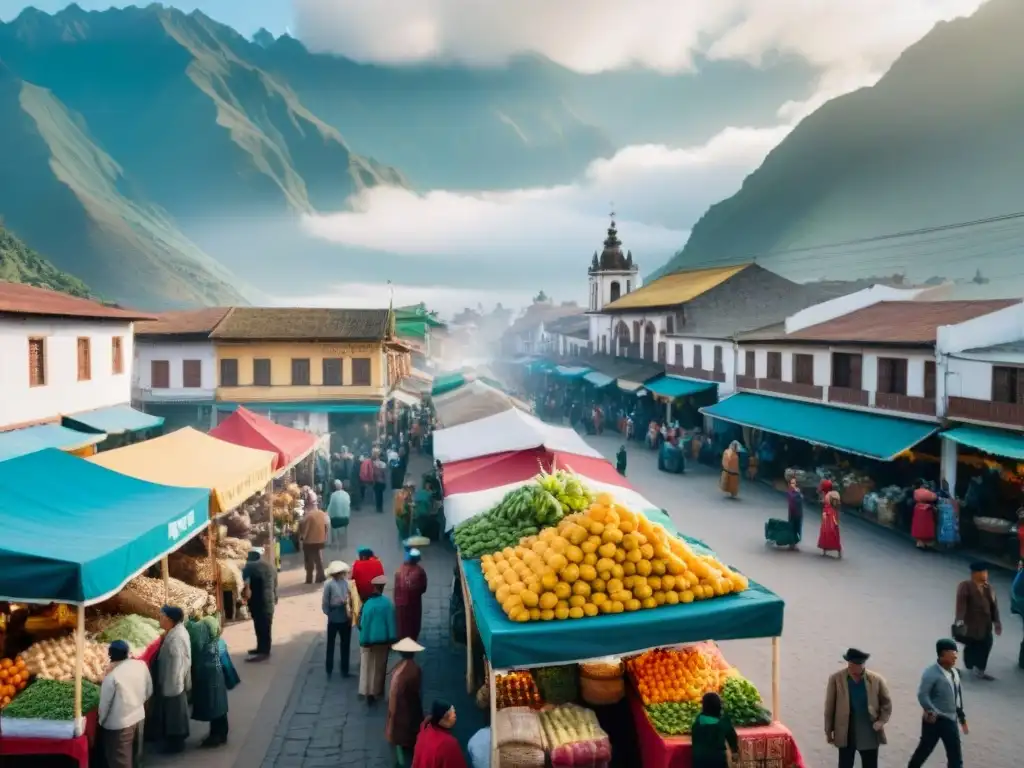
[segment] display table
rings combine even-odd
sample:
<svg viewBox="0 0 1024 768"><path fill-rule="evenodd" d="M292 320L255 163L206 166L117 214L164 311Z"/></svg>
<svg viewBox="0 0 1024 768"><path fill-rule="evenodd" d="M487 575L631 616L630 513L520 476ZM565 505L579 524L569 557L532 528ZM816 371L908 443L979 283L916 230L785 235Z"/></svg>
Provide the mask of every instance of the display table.
<svg viewBox="0 0 1024 768"><path fill-rule="evenodd" d="M94 710L86 715L85 724L85 733L81 736L70 739L62 739L6 737L0 734L0 756L59 755L64 755L76 760L80 768L88 768L90 750L96 739L98 712Z"/></svg>
<svg viewBox="0 0 1024 768"><path fill-rule="evenodd" d="M737 728L740 751L739 760L734 764L736 768L806 768L796 742L791 733L783 724L777 722L767 726ZM645 768L692 768L692 744L689 736L670 737L659 734L650 722L642 703L633 691L629 691L629 701L636 729L640 754Z"/></svg>

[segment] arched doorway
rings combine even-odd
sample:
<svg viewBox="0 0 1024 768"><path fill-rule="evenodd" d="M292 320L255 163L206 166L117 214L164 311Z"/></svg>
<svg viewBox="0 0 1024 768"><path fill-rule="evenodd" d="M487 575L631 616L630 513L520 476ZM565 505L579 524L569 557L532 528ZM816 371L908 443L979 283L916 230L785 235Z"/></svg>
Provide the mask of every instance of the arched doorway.
<svg viewBox="0 0 1024 768"><path fill-rule="evenodd" d="M647 360L654 360L656 329L653 323L649 321L645 324L643 343L643 358Z"/></svg>
<svg viewBox="0 0 1024 768"><path fill-rule="evenodd" d="M615 339L614 348L614 354L618 356L627 354L628 348L630 341L630 334L629 329L625 322L620 320L616 325L614 339Z"/></svg>

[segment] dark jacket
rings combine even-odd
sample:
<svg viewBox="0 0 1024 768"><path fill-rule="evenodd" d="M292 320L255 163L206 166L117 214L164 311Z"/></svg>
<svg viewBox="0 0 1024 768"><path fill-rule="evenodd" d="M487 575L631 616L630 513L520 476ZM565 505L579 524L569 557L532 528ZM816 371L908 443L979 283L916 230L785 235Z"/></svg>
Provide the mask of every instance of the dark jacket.
<svg viewBox="0 0 1024 768"><path fill-rule="evenodd" d="M261 559L248 561L242 571L243 580L249 584L251 591L251 595L248 601L250 612L263 615L273 615L277 599L277 572L269 563Z"/></svg>
<svg viewBox="0 0 1024 768"><path fill-rule="evenodd" d="M995 594L990 584L985 584L979 589L970 579L960 583L957 589L955 614L957 622L963 622L963 633L966 638L973 640L984 640L992 631L993 623L1001 623Z"/></svg>
<svg viewBox="0 0 1024 768"><path fill-rule="evenodd" d="M201 621L188 621L185 626L190 636L192 660L191 674L192 678L192 702L193 706L192 719L205 723L228 714L228 694L217 637L205 619Z"/></svg>

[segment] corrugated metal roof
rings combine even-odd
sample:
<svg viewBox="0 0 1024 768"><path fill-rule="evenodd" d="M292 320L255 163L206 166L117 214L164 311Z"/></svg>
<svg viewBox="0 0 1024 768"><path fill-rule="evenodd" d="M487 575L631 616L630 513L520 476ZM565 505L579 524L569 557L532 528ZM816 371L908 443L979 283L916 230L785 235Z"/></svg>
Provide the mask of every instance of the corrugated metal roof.
<svg viewBox="0 0 1024 768"><path fill-rule="evenodd" d="M645 309L674 306L687 302L713 288L750 266L744 265L677 272L662 277L626 295L605 307L605 311L623 311L633 309Z"/></svg>

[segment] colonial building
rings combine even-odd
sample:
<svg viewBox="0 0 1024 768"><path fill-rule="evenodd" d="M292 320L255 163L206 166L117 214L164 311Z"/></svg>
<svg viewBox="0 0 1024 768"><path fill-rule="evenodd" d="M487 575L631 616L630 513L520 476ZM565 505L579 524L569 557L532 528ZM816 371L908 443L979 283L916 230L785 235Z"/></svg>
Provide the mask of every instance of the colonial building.
<svg viewBox="0 0 1024 768"><path fill-rule="evenodd" d="M150 319L147 314L106 306L100 303L26 285L0 282L0 393L0 460L46 448L58 448L85 454L95 451L95 445L114 435L123 435L157 427L162 422L130 408L133 352L133 326L136 321Z"/></svg>

